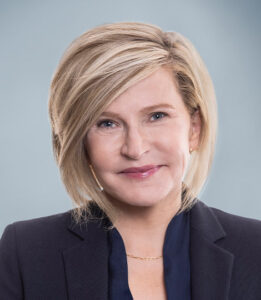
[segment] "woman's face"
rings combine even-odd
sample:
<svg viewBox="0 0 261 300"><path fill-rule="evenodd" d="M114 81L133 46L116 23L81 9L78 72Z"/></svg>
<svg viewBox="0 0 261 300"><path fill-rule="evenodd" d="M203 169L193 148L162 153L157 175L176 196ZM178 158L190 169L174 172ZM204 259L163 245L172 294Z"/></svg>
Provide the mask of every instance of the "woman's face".
<svg viewBox="0 0 261 300"><path fill-rule="evenodd" d="M161 68L149 76L128 89L113 101L99 118L97 122L88 132L85 145L92 165L98 179L107 195L113 200L122 205L141 206L146 207L169 201L181 193L182 179L189 160L189 149L197 147L200 128L200 119L198 114L191 118L174 84L172 75L167 69ZM142 170L138 173L121 173L128 168L140 167L150 165L156 167L146 172Z"/></svg>

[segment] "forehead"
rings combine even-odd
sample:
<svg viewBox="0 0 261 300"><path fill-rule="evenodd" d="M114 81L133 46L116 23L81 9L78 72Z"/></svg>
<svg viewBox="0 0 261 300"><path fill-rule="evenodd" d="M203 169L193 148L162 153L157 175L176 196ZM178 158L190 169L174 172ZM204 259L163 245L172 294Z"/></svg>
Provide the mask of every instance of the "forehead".
<svg viewBox="0 0 261 300"><path fill-rule="evenodd" d="M129 88L115 99L106 109L105 112L109 111L112 112L123 112L127 113L130 112L143 110L149 106L154 106L163 104L179 108L184 107L182 99L175 85L173 76L171 73L171 71L161 67L156 71L149 76L135 84Z"/></svg>

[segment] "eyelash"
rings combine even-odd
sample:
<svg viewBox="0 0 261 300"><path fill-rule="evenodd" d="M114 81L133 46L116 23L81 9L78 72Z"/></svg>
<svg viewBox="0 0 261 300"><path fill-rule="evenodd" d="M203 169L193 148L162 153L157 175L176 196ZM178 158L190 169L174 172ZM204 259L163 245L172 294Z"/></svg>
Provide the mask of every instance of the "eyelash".
<svg viewBox="0 0 261 300"><path fill-rule="evenodd" d="M97 123L97 127L99 127L99 128L103 126L101 126L101 125L107 122L113 122L112 120L106 119L104 120L103 120ZM164 115L164 117L168 115L167 113L161 112L155 112L151 114L150 117L151 117L155 115L160 114ZM103 127L104 128L109 128L109 129L112 127ZM155 119L158 120L163 118L157 118L159 119Z"/></svg>

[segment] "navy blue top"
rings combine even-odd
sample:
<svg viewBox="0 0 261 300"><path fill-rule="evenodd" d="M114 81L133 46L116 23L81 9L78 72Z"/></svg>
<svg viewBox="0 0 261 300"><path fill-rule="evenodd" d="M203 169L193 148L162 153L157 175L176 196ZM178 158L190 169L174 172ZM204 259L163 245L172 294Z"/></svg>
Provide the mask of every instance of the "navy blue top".
<svg viewBox="0 0 261 300"><path fill-rule="evenodd" d="M189 211L174 216L169 223L166 232L163 249L164 278L167 295L167 299L184 300L191 300L190 277L190 260L189 251L190 231L189 220L190 222ZM111 248L109 262L109 279L110 283L109 300L133 300L128 283L128 267L125 246L121 236L117 229L115 228L109 231L109 243Z"/></svg>

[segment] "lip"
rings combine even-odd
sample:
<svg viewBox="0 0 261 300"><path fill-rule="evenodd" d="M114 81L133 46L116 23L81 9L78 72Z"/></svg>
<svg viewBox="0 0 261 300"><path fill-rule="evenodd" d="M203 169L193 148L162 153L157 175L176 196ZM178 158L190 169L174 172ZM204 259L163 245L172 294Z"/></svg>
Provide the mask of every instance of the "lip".
<svg viewBox="0 0 261 300"><path fill-rule="evenodd" d="M123 172L119 173L130 178L143 179L147 178L151 176L159 170L162 166L155 166L148 168L146 165L147 169L146 167L147 170L139 171L142 170L142 167L137 169L139 169L138 173L136 168L131 168L131 170L135 170L135 172L129 172L130 169L125 169L129 171L127 172Z"/></svg>
<svg viewBox="0 0 261 300"><path fill-rule="evenodd" d="M143 165L145 166L137 167L129 168L125 169L119 173L140 173L145 172L151 169L153 169L161 166L157 165Z"/></svg>

